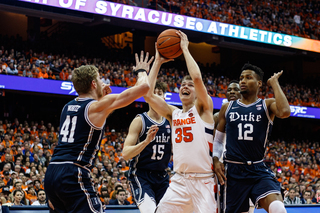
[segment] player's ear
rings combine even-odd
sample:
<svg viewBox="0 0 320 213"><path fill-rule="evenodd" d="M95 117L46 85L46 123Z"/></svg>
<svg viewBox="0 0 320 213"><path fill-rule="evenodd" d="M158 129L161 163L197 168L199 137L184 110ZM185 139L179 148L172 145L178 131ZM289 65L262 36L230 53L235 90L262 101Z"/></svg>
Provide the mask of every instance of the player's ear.
<svg viewBox="0 0 320 213"><path fill-rule="evenodd" d="M91 85L94 89L95 88L97 87L97 82L94 80L92 80Z"/></svg>
<svg viewBox="0 0 320 213"><path fill-rule="evenodd" d="M262 87L262 80L259 80L258 83L259 88Z"/></svg>

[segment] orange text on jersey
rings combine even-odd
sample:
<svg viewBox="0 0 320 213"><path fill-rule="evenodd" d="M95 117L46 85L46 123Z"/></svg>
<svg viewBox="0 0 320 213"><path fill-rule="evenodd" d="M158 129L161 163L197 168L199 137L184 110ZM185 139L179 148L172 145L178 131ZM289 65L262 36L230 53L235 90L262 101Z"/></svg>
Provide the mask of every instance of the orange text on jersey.
<svg viewBox="0 0 320 213"><path fill-rule="evenodd" d="M190 117L192 118L180 119L175 119L173 120L173 124L174 126L178 126L188 124L194 124L196 123L195 118L196 117Z"/></svg>

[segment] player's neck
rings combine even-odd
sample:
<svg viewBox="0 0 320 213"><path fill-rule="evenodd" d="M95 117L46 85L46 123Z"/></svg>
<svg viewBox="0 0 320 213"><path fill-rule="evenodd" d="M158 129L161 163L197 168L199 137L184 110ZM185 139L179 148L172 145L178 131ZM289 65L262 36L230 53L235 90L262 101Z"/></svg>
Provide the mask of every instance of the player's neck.
<svg viewBox="0 0 320 213"><path fill-rule="evenodd" d="M147 113L149 117L158 123L161 123L163 119L161 115L160 115L156 112L150 107L149 111Z"/></svg>
<svg viewBox="0 0 320 213"><path fill-rule="evenodd" d="M82 94L77 97L82 98L88 98L97 100L98 99L96 94L92 93L89 92L89 93Z"/></svg>
<svg viewBox="0 0 320 213"><path fill-rule="evenodd" d="M246 105L251 104L257 101L258 99L258 98L256 95L252 96L248 95L242 95L242 99L241 97L240 102Z"/></svg>
<svg viewBox="0 0 320 213"><path fill-rule="evenodd" d="M195 105L193 101L192 103L188 104L183 104L183 113L187 112L188 111Z"/></svg>

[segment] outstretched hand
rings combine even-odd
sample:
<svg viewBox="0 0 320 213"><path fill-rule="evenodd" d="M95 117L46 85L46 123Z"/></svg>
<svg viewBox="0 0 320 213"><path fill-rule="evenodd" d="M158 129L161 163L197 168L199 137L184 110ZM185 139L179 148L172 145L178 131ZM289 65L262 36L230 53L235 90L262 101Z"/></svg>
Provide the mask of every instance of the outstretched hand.
<svg viewBox="0 0 320 213"><path fill-rule="evenodd" d="M140 60L137 53L135 54L136 66L133 66L134 71L135 70L144 69L147 71L148 74L150 67L150 65L154 58L154 56L151 57L149 61L148 58L149 60L149 54L147 51L145 58L144 55L144 51L141 51L140 56Z"/></svg>
<svg viewBox="0 0 320 213"><path fill-rule="evenodd" d="M274 75L269 78L267 82L268 87L269 86L272 86L273 83L278 83L279 76L280 77L283 73L283 69L281 72L275 73L274 74Z"/></svg>

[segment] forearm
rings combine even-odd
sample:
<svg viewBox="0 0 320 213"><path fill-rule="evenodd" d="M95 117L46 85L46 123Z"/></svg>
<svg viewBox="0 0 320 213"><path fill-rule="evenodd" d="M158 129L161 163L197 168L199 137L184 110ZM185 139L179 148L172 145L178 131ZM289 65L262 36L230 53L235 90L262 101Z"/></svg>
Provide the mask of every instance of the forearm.
<svg viewBox="0 0 320 213"><path fill-rule="evenodd" d="M287 99L280 86L278 82L274 82L276 83L271 84L272 88L274 91L276 106L279 113L279 116L285 118L290 116L290 107Z"/></svg>
<svg viewBox="0 0 320 213"><path fill-rule="evenodd" d="M183 51L183 52L186 62L189 74L193 80L194 81L198 79L202 80L200 69L198 65L187 48L186 47Z"/></svg>
<svg viewBox="0 0 320 213"><path fill-rule="evenodd" d="M153 65L150 71L148 78L150 86L150 88L145 98L150 98L153 94L155 86L157 79L158 73L160 69L161 65L161 62L159 60L155 60Z"/></svg>
<svg viewBox="0 0 320 213"><path fill-rule="evenodd" d="M123 158L126 160L128 160L136 156L141 153L144 149L150 142L147 141L147 139L145 140L144 141L137 144L133 146L125 146L122 152Z"/></svg>

